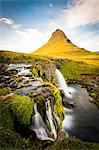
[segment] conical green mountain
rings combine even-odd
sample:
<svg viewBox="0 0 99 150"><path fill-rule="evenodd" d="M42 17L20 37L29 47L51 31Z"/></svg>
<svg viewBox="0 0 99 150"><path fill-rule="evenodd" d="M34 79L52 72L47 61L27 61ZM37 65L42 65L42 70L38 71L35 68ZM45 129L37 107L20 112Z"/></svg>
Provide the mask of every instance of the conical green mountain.
<svg viewBox="0 0 99 150"><path fill-rule="evenodd" d="M97 60L99 57L98 53L96 53L90 52L82 48L80 48L75 45L66 37L65 33L61 30L58 29L54 32L53 32L51 37L47 43L43 46L35 51L33 54L38 55L47 56L57 58L62 58L69 59L73 60L86 62L88 63L97 65L98 61Z"/></svg>

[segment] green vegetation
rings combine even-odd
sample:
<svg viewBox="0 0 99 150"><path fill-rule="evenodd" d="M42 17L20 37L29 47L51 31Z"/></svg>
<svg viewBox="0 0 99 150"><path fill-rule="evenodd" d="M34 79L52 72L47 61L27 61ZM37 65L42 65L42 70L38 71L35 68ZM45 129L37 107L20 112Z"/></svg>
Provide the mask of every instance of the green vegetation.
<svg viewBox="0 0 99 150"><path fill-rule="evenodd" d="M13 130L13 119L11 114L10 103L7 101L0 101L0 127L4 127L8 129Z"/></svg>
<svg viewBox="0 0 99 150"><path fill-rule="evenodd" d="M48 59L44 57L38 56L33 55L35 56L31 56L31 54L20 53L9 51L0 51L0 63L26 63L24 64L29 63L33 63L37 61L48 62L50 63L51 61Z"/></svg>
<svg viewBox="0 0 99 150"><path fill-rule="evenodd" d="M32 69L32 74L37 77L38 77L38 70L35 68Z"/></svg>
<svg viewBox="0 0 99 150"><path fill-rule="evenodd" d="M34 103L28 96L24 96L14 95L12 98L11 103L10 101L11 105L11 108L13 112L13 113L20 123L21 124L25 125L29 125L30 123L31 116L33 112L33 109Z"/></svg>
<svg viewBox="0 0 99 150"><path fill-rule="evenodd" d="M52 150L98 150L99 148L99 144L92 143L80 141L82 140L75 138L70 138L66 139L66 138L60 141L56 141L50 148Z"/></svg>
<svg viewBox="0 0 99 150"><path fill-rule="evenodd" d="M60 94L60 91L59 90L55 93L54 98L55 96L55 102L54 107L56 114L59 116L60 120L59 127L61 130L62 124L62 122L64 118L64 111L62 103L62 98Z"/></svg>
<svg viewBox="0 0 99 150"><path fill-rule="evenodd" d="M20 86L23 87L27 87L32 85L28 83L27 83L21 83Z"/></svg>
<svg viewBox="0 0 99 150"><path fill-rule="evenodd" d="M93 99L93 103L95 103L99 109L99 91L98 91L93 90L89 92L90 95Z"/></svg>
<svg viewBox="0 0 99 150"><path fill-rule="evenodd" d="M33 55L29 54L18 53L14 52L6 51L0 51L0 65L2 68L2 63L4 67L4 64L12 63L16 64L14 63L21 63L30 64L31 62L32 66L32 70L33 68L32 72L34 76L39 77L40 77L45 81L51 82L55 84L55 66L49 58L38 56ZM2 72L3 72L5 76L5 72L7 75L8 73L4 71L4 68ZM18 86L17 85L16 83L14 87ZM11 74L12 75L13 75L12 71ZM21 76L19 79L21 80ZM19 80L16 81L19 82Z"/></svg>
<svg viewBox="0 0 99 150"><path fill-rule="evenodd" d="M45 149L50 150L98 150L99 148L99 144L94 143L84 142L79 139L73 137L71 138L64 138L63 140L57 141L54 143L50 143L52 142L47 143L45 140L45 142L35 141L30 141L30 139L28 138L23 138L17 133L13 131L13 132L9 130L4 128L0 128L0 148L3 150L13 150L11 149L17 150L15 149L20 150L47 150Z"/></svg>
<svg viewBox="0 0 99 150"><path fill-rule="evenodd" d="M44 119L45 114L43 113L47 110L45 110L45 103L43 95L41 94L30 92L27 96L23 96L15 95L6 99L6 100L0 102L0 144L1 148L8 149L6 150L15 149L38 150L42 149L55 150L62 150L66 149L70 150L79 149L79 150L84 149L82 150L93 149L97 150L99 149L99 145L86 142L82 142L81 140L74 138L70 138L59 141L57 141L54 143L49 144L48 146L44 148L43 142L37 141L30 141L30 139L23 139L19 134L15 133L14 124L15 120L17 120L20 125L26 125L24 126L30 125L30 122L31 116L33 112L34 103L35 101L38 105L38 109ZM60 66L60 70L61 70L66 80L71 82L76 81L81 81L85 82L84 77L83 79L83 74L88 75L93 74L97 75L99 71L98 67L94 65L89 65L85 64L88 60L88 64L90 60L88 59L82 62L81 63L81 58L77 61L63 60L51 59L39 56L10 52L2 52L4 51L0 52L0 60L2 64L5 63L31 63L32 65L32 70L33 76L40 77L45 81L48 81L41 84L41 87L49 87L49 89L45 91L42 91L42 93L48 92L49 94L48 98L51 100L51 105L52 111L56 113L60 120L59 127L60 128L61 128L62 122L64 115L64 110L62 104L62 98L59 90L52 84L56 84L55 73L55 65L56 65ZM94 90L89 91L90 95L94 98L94 102L98 107L99 105L98 92ZM11 89L7 87L5 88L1 88L0 91L0 96L4 96L10 93ZM17 86L22 79L22 77L20 77L16 78L14 75L13 78L15 82L12 88ZM21 93L20 92L24 86L29 86L29 84L27 80L24 84L21 84L21 89L17 89L17 93ZM2 68L2 73L7 75L6 68ZM77 56L78 55L82 54L82 52L77 52ZM89 85L90 79L86 81ZM14 71L11 75L15 74L15 70L12 71ZM59 45L57 45L56 47L57 49ZM97 54L94 54L94 58L95 56ZM64 52L62 55L64 56ZM67 58L69 54L70 53L68 53ZM97 62L96 60L93 62ZM71 44L70 41L69 44Z"/></svg>
<svg viewBox="0 0 99 150"><path fill-rule="evenodd" d="M63 119L64 119L64 112L65 114L62 103L62 98L60 92L58 88L52 84L47 82L45 85L50 87L51 92L54 98L53 104L54 106L54 110L53 111L58 115L60 123L59 121L59 128L61 128Z"/></svg>
<svg viewBox="0 0 99 150"><path fill-rule="evenodd" d="M4 95L2 96L9 94L11 90L9 87L3 87L5 88L1 88L0 91L0 96L1 96Z"/></svg>
<svg viewBox="0 0 99 150"><path fill-rule="evenodd" d="M27 147L27 145L25 141L27 140L22 139L20 135L17 133L8 129L4 128L0 128L0 149L3 150L13 150L11 149L16 150L20 150L18 149L22 150L26 150L30 147ZM29 146L29 141L28 144Z"/></svg>
<svg viewBox="0 0 99 150"><path fill-rule="evenodd" d="M76 62L74 61L68 61L66 62L61 62L59 63L60 67L61 70L66 80L70 80L68 79L74 80L72 79L77 80L81 80L82 78L82 76L80 75L85 74L98 74L99 72L99 68L98 67L85 64Z"/></svg>

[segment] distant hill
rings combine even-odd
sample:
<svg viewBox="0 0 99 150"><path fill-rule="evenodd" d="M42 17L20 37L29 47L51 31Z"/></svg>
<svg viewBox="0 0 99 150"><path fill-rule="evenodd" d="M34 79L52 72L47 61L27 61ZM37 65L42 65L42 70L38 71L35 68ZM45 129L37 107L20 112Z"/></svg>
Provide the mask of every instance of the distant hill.
<svg viewBox="0 0 99 150"><path fill-rule="evenodd" d="M66 37L65 33L61 30L57 29L54 33L53 31L51 38L49 40L45 45L38 49L34 52L32 54L36 55L45 56L57 58L69 59L73 60L80 61L90 64L97 65L99 65L99 53L94 52L90 52L82 48L80 48L75 45Z"/></svg>

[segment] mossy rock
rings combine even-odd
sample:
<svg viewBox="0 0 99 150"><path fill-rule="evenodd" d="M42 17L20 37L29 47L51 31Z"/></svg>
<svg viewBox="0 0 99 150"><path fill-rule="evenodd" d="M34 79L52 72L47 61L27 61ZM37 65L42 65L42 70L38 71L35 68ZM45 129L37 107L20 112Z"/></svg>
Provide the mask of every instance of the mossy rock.
<svg viewBox="0 0 99 150"><path fill-rule="evenodd" d="M59 90L55 93L54 97L55 97L54 109L55 113L59 116L60 121L59 124L59 128L60 130L62 126L62 122L64 118L65 114L64 109L62 103L62 98Z"/></svg>
<svg viewBox="0 0 99 150"><path fill-rule="evenodd" d="M32 75L38 77L38 70L35 68L33 68L32 71Z"/></svg>
<svg viewBox="0 0 99 150"><path fill-rule="evenodd" d="M20 76L16 78L16 81L19 82L23 80L24 79Z"/></svg>
<svg viewBox="0 0 99 150"><path fill-rule="evenodd" d="M30 123L31 116L33 112L34 102L35 101L31 100L28 96L24 96L14 95L13 98L12 97L10 104L11 102L11 109L14 115L19 122L21 124L25 125L29 125Z"/></svg>
<svg viewBox="0 0 99 150"><path fill-rule="evenodd" d="M2 96L9 94L11 90L9 87L3 87L5 88L1 88L0 91L0 96L1 96L4 95Z"/></svg>
<svg viewBox="0 0 99 150"><path fill-rule="evenodd" d="M27 83L21 83L20 85L21 87L25 87L32 86L31 84Z"/></svg>

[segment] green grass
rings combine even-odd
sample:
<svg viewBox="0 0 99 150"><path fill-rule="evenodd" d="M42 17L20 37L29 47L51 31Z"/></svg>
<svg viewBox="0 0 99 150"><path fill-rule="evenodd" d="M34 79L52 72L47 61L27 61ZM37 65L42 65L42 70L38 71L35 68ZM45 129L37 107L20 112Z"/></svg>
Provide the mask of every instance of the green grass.
<svg viewBox="0 0 99 150"><path fill-rule="evenodd" d="M66 139L66 138L61 141L58 141L57 143L57 141L52 145L50 149L53 150L99 150L99 144L92 143L86 142L84 142L79 139L72 137L74 138L70 138Z"/></svg>
<svg viewBox="0 0 99 150"><path fill-rule="evenodd" d="M33 55L30 54L20 53L9 51L0 51L0 63L32 63L36 61L42 61L42 62L46 61L50 63L51 61L45 57Z"/></svg>
<svg viewBox="0 0 99 150"><path fill-rule="evenodd" d="M30 141L30 139L28 138L22 138L19 134L14 131L10 131L10 130L4 128L0 128L0 146L1 150L13 150L11 149L16 150L99 150L99 144L94 143L84 142L79 139L73 137L71 138L64 138L63 140L57 141L53 143L49 142L49 143L45 141L46 142L38 141Z"/></svg>
<svg viewBox="0 0 99 150"><path fill-rule="evenodd" d="M69 61L67 62L62 62L58 65L60 65L61 72L62 72L64 77L65 77L66 80L72 79L77 80L81 80L82 78L81 74L96 74L94 75L99 74L99 68L95 66L85 64L81 63L78 63L74 61Z"/></svg>

